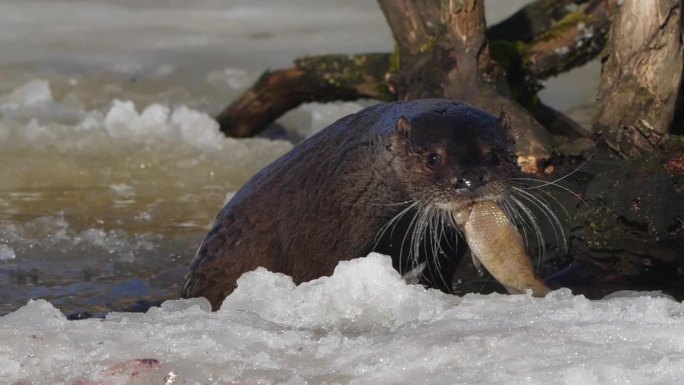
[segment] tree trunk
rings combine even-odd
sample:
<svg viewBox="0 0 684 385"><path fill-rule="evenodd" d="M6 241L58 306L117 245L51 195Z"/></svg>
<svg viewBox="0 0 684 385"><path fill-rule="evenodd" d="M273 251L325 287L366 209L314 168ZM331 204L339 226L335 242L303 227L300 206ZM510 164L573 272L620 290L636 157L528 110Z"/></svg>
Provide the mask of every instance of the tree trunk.
<svg viewBox="0 0 684 385"><path fill-rule="evenodd" d="M594 130L601 134L608 145L623 156L630 157L653 149L670 130L676 111L683 76L682 27L682 2L678 0L625 0L612 25L608 46L609 52L603 67L599 95L599 112L595 120Z"/></svg>

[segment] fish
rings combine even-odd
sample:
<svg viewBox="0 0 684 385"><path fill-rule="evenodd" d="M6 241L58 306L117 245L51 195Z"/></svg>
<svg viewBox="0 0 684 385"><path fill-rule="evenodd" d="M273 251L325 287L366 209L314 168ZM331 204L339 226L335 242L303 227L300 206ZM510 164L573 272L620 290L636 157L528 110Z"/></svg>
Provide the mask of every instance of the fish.
<svg viewBox="0 0 684 385"><path fill-rule="evenodd" d="M470 248L473 259L480 263L496 280L504 286L509 293L516 294L526 293L529 289L534 297L543 297L551 291L537 275L526 250L520 233L496 201L482 201L474 203L468 216L462 226L465 239Z"/></svg>

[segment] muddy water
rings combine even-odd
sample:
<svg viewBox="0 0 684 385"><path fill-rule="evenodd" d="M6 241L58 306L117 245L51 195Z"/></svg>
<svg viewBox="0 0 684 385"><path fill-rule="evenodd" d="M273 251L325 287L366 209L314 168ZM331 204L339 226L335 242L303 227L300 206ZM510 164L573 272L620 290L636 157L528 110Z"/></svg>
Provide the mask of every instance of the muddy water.
<svg viewBox="0 0 684 385"><path fill-rule="evenodd" d="M40 85L5 114L5 119L0 126L0 136L6 137L0 158L0 311L7 312L26 302L28 298L47 298L67 311L94 311L121 306L131 298L174 296L189 259L207 226L230 192L235 190L264 164L291 148L290 142L259 139L237 141L223 138L210 118L204 114L186 107L170 108L157 104L138 112L131 102L117 102L103 110L81 110L73 106L64 106L39 93L47 90L47 83L35 82L24 88ZM74 115L76 121L69 123L59 122L61 113ZM43 100L31 104L32 96ZM29 119L18 115L24 114L34 116Z"/></svg>
<svg viewBox="0 0 684 385"><path fill-rule="evenodd" d="M381 14L373 1L295 0L286 2L243 0L205 0L189 3L181 1L139 0L10 0L0 3L0 119L0 315L11 312L33 298L45 298L67 313L86 312L95 313L128 307L143 299L152 300L177 297L186 267L212 219L228 196L264 165L293 147L289 141L268 139L233 140L222 137L211 117L266 69L286 66L297 56L313 53L391 51L393 42ZM306 105L280 120L293 137L304 137L339 117L359 109L362 104ZM565 110L591 96L591 76L579 73L582 83L572 79L548 92L548 101ZM524 1L489 1L488 16L492 21L505 16ZM582 84L569 92L567 84Z"/></svg>

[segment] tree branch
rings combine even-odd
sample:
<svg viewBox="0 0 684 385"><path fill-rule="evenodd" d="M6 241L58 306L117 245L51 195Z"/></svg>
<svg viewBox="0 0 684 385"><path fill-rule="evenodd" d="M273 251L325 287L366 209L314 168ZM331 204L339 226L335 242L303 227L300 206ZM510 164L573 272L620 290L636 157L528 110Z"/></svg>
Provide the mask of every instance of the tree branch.
<svg viewBox="0 0 684 385"><path fill-rule="evenodd" d="M528 47L523 48L526 71L538 78L543 79L582 65L596 57L602 50L606 41L612 18L618 8L618 0L593 0L583 4L577 12L570 13L556 23L553 27L536 37Z"/></svg>
<svg viewBox="0 0 684 385"><path fill-rule="evenodd" d="M237 137L253 136L287 111L296 107L303 103L316 101L323 102L339 100L356 100L360 98L371 98L383 100L393 99L383 79L389 67L390 56L386 54L363 54L353 56L337 55L304 57L296 60L294 68L271 72L266 70L252 87L217 116L221 131L228 136Z"/></svg>
<svg viewBox="0 0 684 385"><path fill-rule="evenodd" d="M571 9L575 6L586 3L590 0L538 0L527 5L506 19L488 28L487 32L487 36L490 41L496 40L529 42L548 31L558 22L572 12Z"/></svg>

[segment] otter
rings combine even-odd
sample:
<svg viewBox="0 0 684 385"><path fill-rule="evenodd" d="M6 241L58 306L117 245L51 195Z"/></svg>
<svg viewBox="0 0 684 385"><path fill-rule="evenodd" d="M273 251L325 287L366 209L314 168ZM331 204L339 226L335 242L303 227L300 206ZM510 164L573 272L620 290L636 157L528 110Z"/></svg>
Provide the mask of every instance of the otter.
<svg viewBox="0 0 684 385"><path fill-rule="evenodd" d="M549 290L536 276L517 232L505 213L511 178L517 168L513 149L516 135L505 114L497 117L464 102L441 99L423 99L374 105L339 120L303 142L256 174L232 198L218 214L212 227L199 248L186 276L182 298L205 296L216 311L225 297L233 291L241 274L259 267L290 275L296 284L332 274L339 261L362 257L373 251L392 256L394 268L403 274L418 270L420 284L449 293L456 266L467 250L464 240L471 245L473 259L480 262L512 293L531 289L534 295L545 295Z"/></svg>

